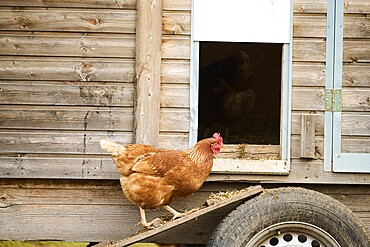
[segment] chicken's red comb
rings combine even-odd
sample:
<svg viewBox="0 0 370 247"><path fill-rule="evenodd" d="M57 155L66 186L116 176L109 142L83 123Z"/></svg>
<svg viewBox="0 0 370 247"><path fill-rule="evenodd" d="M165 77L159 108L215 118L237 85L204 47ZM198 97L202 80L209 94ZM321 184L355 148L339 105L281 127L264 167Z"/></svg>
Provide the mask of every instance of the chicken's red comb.
<svg viewBox="0 0 370 247"><path fill-rule="evenodd" d="M213 135L213 139L214 138L218 140L221 140L222 142L222 138L220 134L221 133L214 133Z"/></svg>

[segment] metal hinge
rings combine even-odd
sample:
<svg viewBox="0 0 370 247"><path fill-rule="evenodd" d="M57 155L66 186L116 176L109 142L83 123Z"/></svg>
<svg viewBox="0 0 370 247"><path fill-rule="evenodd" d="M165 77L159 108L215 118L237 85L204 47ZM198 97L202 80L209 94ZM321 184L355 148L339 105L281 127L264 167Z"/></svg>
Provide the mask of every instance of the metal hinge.
<svg viewBox="0 0 370 247"><path fill-rule="evenodd" d="M328 89L330 90L326 90L325 97L325 111L337 112L341 112L342 108L342 90L340 89Z"/></svg>

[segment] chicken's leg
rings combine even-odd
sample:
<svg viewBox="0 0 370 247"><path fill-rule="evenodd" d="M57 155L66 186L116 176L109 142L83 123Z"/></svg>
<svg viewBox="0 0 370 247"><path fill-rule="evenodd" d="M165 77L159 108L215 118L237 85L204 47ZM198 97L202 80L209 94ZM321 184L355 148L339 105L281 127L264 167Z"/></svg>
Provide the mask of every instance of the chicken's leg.
<svg viewBox="0 0 370 247"><path fill-rule="evenodd" d="M178 219L176 218L180 218L193 212L199 210L197 209L193 209L187 212L183 213L181 213L177 211L168 205L162 207L174 215L172 219L173 220Z"/></svg>
<svg viewBox="0 0 370 247"><path fill-rule="evenodd" d="M149 226L148 225L146 218L145 211L145 210L140 207L139 206L140 211L141 221L138 223L145 227Z"/></svg>
<svg viewBox="0 0 370 247"><path fill-rule="evenodd" d="M160 224L161 224L161 220L158 218L157 218L152 221L148 223L146 219L146 217L145 210L143 208L139 207L140 211L141 221L140 220L139 225L143 226L145 228L154 228Z"/></svg>

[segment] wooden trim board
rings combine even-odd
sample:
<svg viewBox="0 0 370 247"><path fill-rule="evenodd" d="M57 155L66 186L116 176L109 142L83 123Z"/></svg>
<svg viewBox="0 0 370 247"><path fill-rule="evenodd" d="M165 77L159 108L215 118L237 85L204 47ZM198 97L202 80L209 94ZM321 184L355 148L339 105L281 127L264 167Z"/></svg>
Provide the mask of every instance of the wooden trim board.
<svg viewBox="0 0 370 247"><path fill-rule="evenodd" d="M222 208L231 204L237 204L233 207L235 207L240 204L247 199L263 192L263 188L259 185L253 186L247 188L245 192L243 192L221 202L199 210L195 212L185 216L181 218L167 223L154 229L150 230L116 242L106 243L108 242L103 242L94 246L95 247L120 247L127 246L134 243L142 241L156 235L166 231L170 231L176 227L180 225L184 224L198 218L199 217L216 210Z"/></svg>

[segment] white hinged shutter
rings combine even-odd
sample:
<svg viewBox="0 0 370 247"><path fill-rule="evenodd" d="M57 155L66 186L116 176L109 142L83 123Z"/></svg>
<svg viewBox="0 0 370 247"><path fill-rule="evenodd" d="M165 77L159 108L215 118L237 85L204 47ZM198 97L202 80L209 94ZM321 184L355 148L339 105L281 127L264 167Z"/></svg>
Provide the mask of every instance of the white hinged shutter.
<svg viewBox="0 0 370 247"><path fill-rule="evenodd" d="M193 19L193 41L214 41L237 42L247 42L290 43L291 39L291 1L287 0L193 0Z"/></svg>

